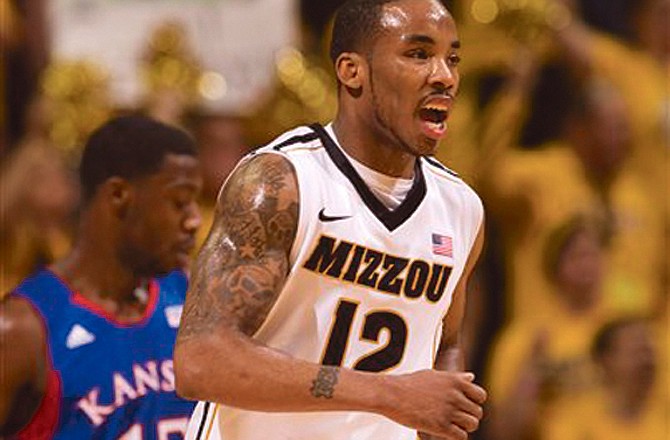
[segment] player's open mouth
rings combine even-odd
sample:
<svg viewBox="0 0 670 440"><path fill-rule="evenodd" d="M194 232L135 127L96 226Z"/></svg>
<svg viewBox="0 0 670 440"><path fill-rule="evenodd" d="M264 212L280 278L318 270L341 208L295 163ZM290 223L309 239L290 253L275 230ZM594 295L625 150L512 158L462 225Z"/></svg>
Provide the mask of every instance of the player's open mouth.
<svg viewBox="0 0 670 440"><path fill-rule="evenodd" d="M431 99L420 108L418 114L422 122L422 127L425 134L429 137L438 140L443 137L446 132L447 126L446 121L449 115L449 98L437 98L435 99Z"/></svg>

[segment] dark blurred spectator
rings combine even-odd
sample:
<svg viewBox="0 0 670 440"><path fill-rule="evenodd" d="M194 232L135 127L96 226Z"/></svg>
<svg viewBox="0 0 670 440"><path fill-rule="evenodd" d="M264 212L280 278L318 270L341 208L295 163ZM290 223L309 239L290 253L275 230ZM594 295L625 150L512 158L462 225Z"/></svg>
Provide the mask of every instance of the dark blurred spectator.
<svg viewBox="0 0 670 440"><path fill-rule="evenodd" d="M5 0L2 5L3 13L12 13L12 24L14 29L9 40L4 40L0 46L2 51L3 85L3 114L6 125L6 141L8 147L14 146L23 135L25 131L25 118L27 109L31 101L37 93L40 75L48 64L50 58L48 36L47 0Z"/></svg>
<svg viewBox="0 0 670 440"><path fill-rule="evenodd" d="M668 391L660 389L658 379L659 367L658 347L654 345L653 335L645 319L625 318L608 323L596 335L592 345L592 353L599 370L602 381L597 390L572 402L557 416L555 430L547 439L552 440L639 440L664 440L668 438L670 424L663 402L655 398L655 394Z"/></svg>
<svg viewBox="0 0 670 440"><path fill-rule="evenodd" d="M70 248L73 216L78 200L78 190L72 175L59 153L49 143L39 138L32 138L23 143L10 154L2 166L0 177L0 187L2 194L0 208L0 270L2 274L0 288L3 295L20 280L38 268L64 255Z"/></svg>

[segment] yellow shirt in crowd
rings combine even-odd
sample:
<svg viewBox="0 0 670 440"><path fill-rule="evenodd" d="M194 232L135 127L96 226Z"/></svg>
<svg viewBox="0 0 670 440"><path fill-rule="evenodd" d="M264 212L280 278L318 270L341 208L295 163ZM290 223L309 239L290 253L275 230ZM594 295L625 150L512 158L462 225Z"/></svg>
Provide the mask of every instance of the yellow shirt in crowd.
<svg viewBox="0 0 670 440"><path fill-rule="evenodd" d="M551 286L544 276L542 265L544 248L548 235L556 228L575 215L595 212L605 214L603 202L589 182L581 163L568 145L553 143L539 150L531 151L511 150L502 156L490 177L495 193L492 203L497 211L506 209L506 201L515 198L524 200L527 206L523 225L513 221L501 226L508 241L504 244L508 254L508 271L512 284L510 307L513 320L534 320L538 310L549 310L552 305L550 296ZM625 313L634 312L647 313L656 305L661 286L662 267L667 257L665 246L663 215L647 187L633 170L624 168L608 193L614 218L614 236L607 254L606 293L605 302L609 308Z"/></svg>
<svg viewBox="0 0 670 440"><path fill-rule="evenodd" d="M541 362L541 366L552 379L555 399L570 398L594 387L593 367L590 358L590 346L596 331L612 316L601 306L581 315L576 315L568 310L556 300L550 312L539 313L536 322L517 321L504 330L494 346L493 356L489 369L489 378L488 383L491 399L493 403L509 398L513 398L513 389L518 380L525 363L535 358L532 352L533 346L538 338L544 338L545 342L544 356L545 360Z"/></svg>
<svg viewBox="0 0 670 440"><path fill-rule="evenodd" d="M597 330L608 320L609 315L601 306L581 315L576 315L556 301L550 312L541 312L533 323L526 321L517 321L503 331L494 347L493 356L489 367L488 388L491 402L494 408L509 404L509 399L515 399L516 386L526 373L527 366L532 363L537 364L546 380L539 408L539 428L542 435L548 431L555 413L563 406L584 395L592 392L597 384L594 367L590 357L590 345ZM533 351L539 337L544 339L544 347L541 358Z"/></svg>
<svg viewBox="0 0 670 440"><path fill-rule="evenodd" d="M631 161L631 165L635 172L649 181L651 191L665 207L667 213L670 190L668 184L668 175L670 160L670 65L664 65L648 52L623 43L615 38L602 34L594 34L591 43L593 65L596 75L603 77L613 84L620 91L629 111L631 126L635 140Z"/></svg>
<svg viewBox="0 0 670 440"><path fill-rule="evenodd" d="M650 400L643 412L638 419L625 421L614 417L608 409L608 402L603 392L599 392L575 400L556 414L545 440L668 440L670 422L663 407L654 400Z"/></svg>

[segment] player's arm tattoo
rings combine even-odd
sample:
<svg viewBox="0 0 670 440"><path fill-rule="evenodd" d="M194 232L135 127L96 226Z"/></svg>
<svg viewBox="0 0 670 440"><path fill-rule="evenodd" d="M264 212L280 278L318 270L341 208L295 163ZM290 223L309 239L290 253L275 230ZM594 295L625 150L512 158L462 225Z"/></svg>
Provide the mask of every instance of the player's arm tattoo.
<svg viewBox="0 0 670 440"><path fill-rule="evenodd" d="M234 328L251 336L262 324L282 288L288 269L288 257L296 231L298 218L298 189L292 165L284 158L273 154L265 154L254 157L241 166L229 180L219 197L214 223L209 235L198 256L185 306L179 333L178 342L212 331L222 325Z"/></svg>
<svg viewBox="0 0 670 440"><path fill-rule="evenodd" d="M339 373L339 368L335 366L322 366L317 373L317 377L313 380L311 389L310 390L312 395L317 398L322 398L331 399L334 393L335 387L338 381Z"/></svg>

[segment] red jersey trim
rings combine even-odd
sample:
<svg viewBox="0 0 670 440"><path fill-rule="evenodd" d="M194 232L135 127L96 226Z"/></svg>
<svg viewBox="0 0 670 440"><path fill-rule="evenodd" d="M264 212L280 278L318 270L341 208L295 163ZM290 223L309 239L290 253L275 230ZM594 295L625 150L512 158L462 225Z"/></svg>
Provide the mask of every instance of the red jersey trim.
<svg viewBox="0 0 670 440"><path fill-rule="evenodd" d="M152 316L157 306L159 295L159 287L158 282L154 279L150 279L148 287L148 301L143 314L140 318L136 319L126 320L121 319L108 311L103 309L100 305L82 295L71 287L67 282L60 277L55 272L51 271L54 276L71 292L70 298L72 303L82 307L103 318L115 326L126 328L145 324Z"/></svg>
<svg viewBox="0 0 670 440"><path fill-rule="evenodd" d="M105 310L98 304L85 297L78 292L72 291L71 299L73 303L85 308L98 315L104 318L114 325L120 327L130 327L143 324L150 319L154 312L158 301L158 295L159 291L158 284L153 278L149 283L148 290L149 298L143 314L139 319L123 320Z"/></svg>
<svg viewBox="0 0 670 440"><path fill-rule="evenodd" d="M38 318L43 329L45 348L45 358L47 373L45 391L39 406L30 421L16 436L17 440L48 440L52 439L57 429L59 421L62 396L62 382L59 374L53 367L53 363L49 341L49 334L45 319L29 298L21 297L30 306Z"/></svg>
<svg viewBox="0 0 670 440"><path fill-rule="evenodd" d="M27 426L18 433L18 440L48 440L52 439L56 431L60 414L60 408L62 396L61 377L49 364L49 370L47 374L47 382L44 396L37 411Z"/></svg>

